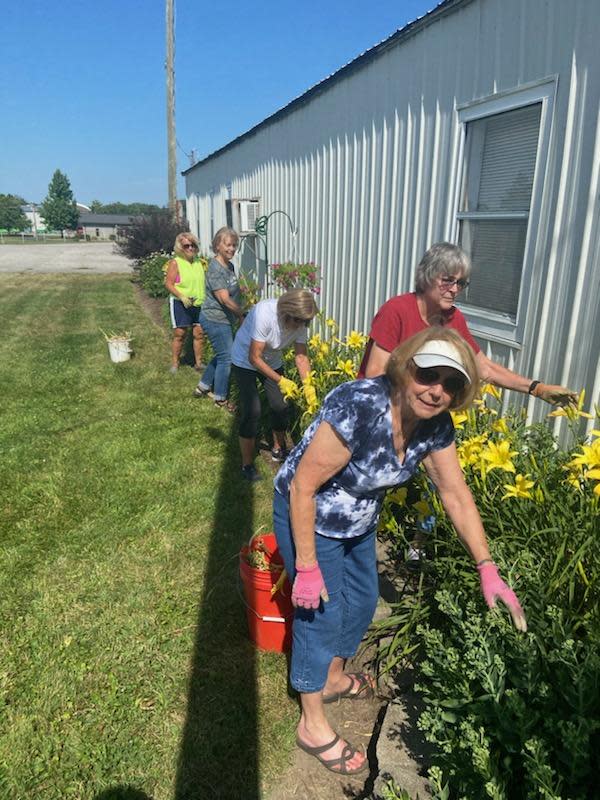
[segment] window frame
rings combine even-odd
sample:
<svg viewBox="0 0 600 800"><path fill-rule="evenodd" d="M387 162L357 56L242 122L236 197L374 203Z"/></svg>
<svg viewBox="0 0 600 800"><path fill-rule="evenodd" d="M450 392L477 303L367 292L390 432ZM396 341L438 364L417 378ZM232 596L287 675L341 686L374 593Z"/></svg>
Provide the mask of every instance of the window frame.
<svg viewBox="0 0 600 800"><path fill-rule="evenodd" d="M467 124L497 114L515 110L530 105L541 103L537 149L529 213L499 214L501 218L528 218L519 295L515 320L508 314L472 305L458 300L457 304L466 318L473 333L483 338L509 345L517 349L521 347L532 287L533 269L544 189L558 76L554 75L526 86L457 106L458 123L460 127L459 165L454 203L454 219L453 241L459 242L460 220L465 219L493 219L494 215L460 211L461 196L467 175L466 152Z"/></svg>

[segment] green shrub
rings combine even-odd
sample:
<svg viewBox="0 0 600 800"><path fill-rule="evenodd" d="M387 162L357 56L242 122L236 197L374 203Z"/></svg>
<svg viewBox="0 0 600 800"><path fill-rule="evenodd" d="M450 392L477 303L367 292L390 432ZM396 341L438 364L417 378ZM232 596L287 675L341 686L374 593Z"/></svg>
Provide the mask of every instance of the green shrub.
<svg viewBox="0 0 600 800"><path fill-rule="evenodd" d="M167 263L173 256L164 252L156 252L139 261L134 268L136 280L150 297L168 297L169 294L164 285L165 272L164 268Z"/></svg>

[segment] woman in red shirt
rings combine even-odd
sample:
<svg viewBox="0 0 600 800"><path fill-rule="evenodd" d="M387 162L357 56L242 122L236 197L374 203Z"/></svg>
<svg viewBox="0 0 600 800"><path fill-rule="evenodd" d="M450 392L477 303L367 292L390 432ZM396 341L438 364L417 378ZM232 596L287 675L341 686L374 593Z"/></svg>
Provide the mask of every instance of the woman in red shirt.
<svg viewBox="0 0 600 800"><path fill-rule="evenodd" d="M373 320L369 341L357 377L373 377L383 374L391 351L399 344L416 333L432 325L440 325L454 328L470 345L476 355L476 361L481 379L503 388L533 395L553 404L563 405L577 401L577 393L565 387L547 384L522 376L487 357L481 350L475 341L460 310L454 306L456 297L468 286L472 263L466 253L456 245L444 242L435 244L425 252L416 270L416 291L397 296L387 301L379 310Z"/></svg>

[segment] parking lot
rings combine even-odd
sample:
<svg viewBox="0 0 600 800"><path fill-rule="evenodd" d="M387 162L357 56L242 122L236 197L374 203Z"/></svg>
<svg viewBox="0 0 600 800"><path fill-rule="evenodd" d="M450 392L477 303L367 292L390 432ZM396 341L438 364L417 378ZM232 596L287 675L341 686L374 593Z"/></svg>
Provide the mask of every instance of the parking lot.
<svg viewBox="0 0 600 800"><path fill-rule="evenodd" d="M130 262L123 256L115 252L114 243L101 243L4 244L0 246L0 272L75 273L100 274L113 273L127 273L132 271Z"/></svg>

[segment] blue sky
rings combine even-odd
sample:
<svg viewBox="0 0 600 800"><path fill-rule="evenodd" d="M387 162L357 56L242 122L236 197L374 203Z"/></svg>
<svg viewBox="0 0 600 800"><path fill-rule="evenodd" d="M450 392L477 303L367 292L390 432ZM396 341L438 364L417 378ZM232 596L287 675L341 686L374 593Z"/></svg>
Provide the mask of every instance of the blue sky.
<svg viewBox="0 0 600 800"><path fill-rule="evenodd" d="M30 0L3 4L0 26L0 106L3 120L0 129L0 192L20 195L33 203L44 199L51 176L57 167L67 174L78 201L167 203L167 168L165 74L165 0L50 0ZM211 3L194 0L176 0L176 109L178 173L187 167L192 148L200 158L222 146L402 26L436 6L437 0L318 0ZM179 177L178 194L183 196L183 179Z"/></svg>

